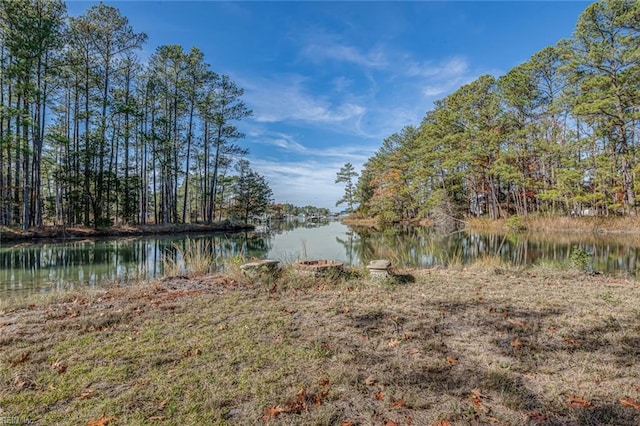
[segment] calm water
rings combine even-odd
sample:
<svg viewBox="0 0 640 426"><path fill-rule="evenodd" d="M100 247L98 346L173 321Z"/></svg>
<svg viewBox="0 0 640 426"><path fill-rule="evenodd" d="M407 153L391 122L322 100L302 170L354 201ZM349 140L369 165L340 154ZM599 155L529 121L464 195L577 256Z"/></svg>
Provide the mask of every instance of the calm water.
<svg viewBox="0 0 640 426"><path fill-rule="evenodd" d="M501 235L482 235L471 233L459 233L443 237L423 228L393 228L382 231L367 229L352 229L338 222L315 224L289 222L274 225L269 232L226 235L211 235L189 236L191 240L204 240L217 257L221 268L225 258L242 255L247 258L267 258L290 262L300 259L337 259L356 266L378 258L389 259L397 266L427 267L452 263L465 263L486 255L498 255L518 266L543 261L567 262L576 246L589 254L589 269L606 273L625 273L634 278L639 271L640 238L634 237L605 238L592 235L567 235L555 234L551 236L519 234ZM0 244L0 298L12 294L26 294L83 285L98 286L115 282L124 282L131 278L149 278L162 275L163 258L180 256L186 235L172 236L86 240L76 240L59 243L40 243Z"/></svg>

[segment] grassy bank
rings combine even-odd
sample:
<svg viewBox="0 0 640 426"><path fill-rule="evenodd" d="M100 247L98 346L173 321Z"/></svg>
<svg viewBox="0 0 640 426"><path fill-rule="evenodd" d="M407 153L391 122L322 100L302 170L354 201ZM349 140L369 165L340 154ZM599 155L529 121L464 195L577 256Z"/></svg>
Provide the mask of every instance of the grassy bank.
<svg viewBox="0 0 640 426"><path fill-rule="evenodd" d="M495 220L484 218L470 218L465 220L468 228L475 230L494 232L504 232L517 228L532 231L566 232L600 234L606 233L615 234L640 234L640 219L637 217L570 217L564 216L554 217L531 216L527 217L513 217L509 219L501 219Z"/></svg>
<svg viewBox="0 0 640 426"><path fill-rule="evenodd" d="M286 269L278 279L248 279L236 274L175 278L124 288L63 293L44 298L2 303L0 315L0 417L34 420L35 424L87 424L93 420L112 425L187 424L467 425L471 424L640 425L640 286L623 280L544 268L517 270L489 262L464 269L405 271L397 279L372 284L358 273L332 279L297 277Z"/></svg>
<svg viewBox="0 0 640 426"><path fill-rule="evenodd" d="M640 218L631 216L623 217L616 216L608 217L597 217L541 216L531 215L527 217L514 216L508 219L465 218L463 222L466 228L474 231L502 233L514 230L523 230L547 232L589 233L596 234L640 234ZM353 226L374 227L382 226L377 218L369 218L352 215L342 220L345 224ZM423 220L407 221L406 225L430 227L434 225L432 220L422 219Z"/></svg>

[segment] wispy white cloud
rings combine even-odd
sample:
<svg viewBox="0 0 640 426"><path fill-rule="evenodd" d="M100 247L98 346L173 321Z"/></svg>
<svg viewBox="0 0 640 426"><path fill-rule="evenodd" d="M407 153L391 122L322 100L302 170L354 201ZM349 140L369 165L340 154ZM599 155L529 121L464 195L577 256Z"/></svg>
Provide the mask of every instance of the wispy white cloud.
<svg viewBox="0 0 640 426"><path fill-rule="evenodd" d="M296 136L280 132L275 132L265 128L260 130L256 127L249 134L248 142L253 144L266 145L278 148L290 154L296 154L297 158L310 159L327 158L335 161L348 162L355 164L362 164L374 153L377 148L376 144L329 144L322 146L306 146L298 142Z"/></svg>
<svg viewBox="0 0 640 426"><path fill-rule="evenodd" d="M408 61L405 68L405 74L410 77L438 78L443 79L449 77L455 77L467 73L469 69L469 65L466 59L459 57L448 58L440 62L428 61L417 62L410 59Z"/></svg>
<svg viewBox="0 0 640 426"><path fill-rule="evenodd" d="M330 126L336 130L348 134L357 134L360 120L367 113L367 108L353 99L332 99L321 93L312 93L311 86L303 76L290 74L267 77L251 78L241 81L241 85L245 88L245 99L247 103L254 112L253 120L260 123L296 122L314 126Z"/></svg>
<svg viewBox="0 0 640 426"><path fill-rule="evenodd" d="M253 159L251 163L253 169L265 176L274 193L275 199L280 202L286 202L301 206L311 204L315 206L329 208L335 210L335 202L343 196L344 186L335 183L336 174L344 162L330 162L311 160L306 161L286 162L264 159Z"/></svg>
<svg viewBox="0 0 640 426"><path fill-rule="evenodd" d="M295 73L252 76L248 75L239 83L245 88L245 100L255 113L252 119L253 131L250 135L250 142L275 147L273 153L262 150L262 155L255 155L251 160L252 167L267 178L277 201L302 205L311 204L335 209L335 201L343 196L344 187L334 183L336 173L344 163L351 162L359 172L364 163L372 156L386 137L408 125L418 125L434 101L474 78L472 67L466 58L458 56L436 59L427 59L401 49L362 48L334 41L321 43L316 40L302 47L299 57L313 65L306 73L304 66ZM316 73L318 62L334 61L351 65L338 74ZM331 141L324 146L318 139L318 132ZM282 125L296 128L296 135L288 134ZM339 139L345 141L344 145L335 142Z"/></svg>
<svg viewBox="0 0 640 426"><path fill-rule="evenodd" d="M331 60L334 61L351 63L368 68L384 68L389 64L383 48L379 47L375 47L367 51L364 51L352 45L343 44L333 41L326 40L322 42L315 41L305 47L302 51L302 56L308 60L315 63Z"/></svg>
<svg viewBox="0 0 640 426"><path fill-rule="evenodd" d="M250 135L252 142L276 147L290 152L303 153L307 153L308 151L306 147L296 141L294 136L279 132L268 132L270 131L261 132L254 131Z"/></svg>

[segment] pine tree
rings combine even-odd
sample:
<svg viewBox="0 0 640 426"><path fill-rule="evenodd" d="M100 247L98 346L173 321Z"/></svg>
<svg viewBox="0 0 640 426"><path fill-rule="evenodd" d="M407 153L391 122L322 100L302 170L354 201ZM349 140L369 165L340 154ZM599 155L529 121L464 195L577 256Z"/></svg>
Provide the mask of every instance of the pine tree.
<svg viewBox="0 0 640 426"><path fill-rule="evenodd" d="M355 171L354 167L351 163L347 163L338 171L335 183L345 183L345 193L343 197L336 202L336 206L345 203L347 204L349 213L354 211L353 207L355 203L355 188L354 179L359 175Z"/></svg>

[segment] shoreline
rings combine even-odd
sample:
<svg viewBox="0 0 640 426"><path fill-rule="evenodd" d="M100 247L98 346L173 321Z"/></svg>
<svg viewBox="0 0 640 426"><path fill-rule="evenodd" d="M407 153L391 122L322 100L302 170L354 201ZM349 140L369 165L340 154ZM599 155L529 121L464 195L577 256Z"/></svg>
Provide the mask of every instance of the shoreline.
<svg viewBox="0 0 640 426"><path fill-rule="evenodd" d="M46 226L25 231L0 225L0 242L15 242L34 240L57 240L61 241L74 239L161 235L176 233L184 234L193 233L214 233L221 232L230 233L251 231L257 228L252 224L235 223L226 220L212 224L160 224L138 225L122 225L99 229L82 226L65 227L59 226ZM629 235L640 234L640 218L634 217L569 217L565 216L553 217L531 216L523 217L504 219L467 218L462 221L466 226L462 229L478 232L506 233L511 232L537 232L588 233L596 235ZM347 226L379 229L396 226L423 227L434 227L433 220L427 218L383 224L375 217L347 217L339 220Z"/></svg>
<svg viewBox="0 0 640 426"><path fill-rule="evenodd" d="M581 217L553 216L545 217L541 216L515 217L507 219L467 218L461 221L466 225L463 229L478 232L506 233L511 232L558 232L567 233L616 234L626 235L635 234L640 234L640 218L631 216L623 217ZM379 222L377 218L363 218L347 217L342 220L345 225L379 229L385 226L404 226L433 227L433 221L429 219L403 221L386 225Z"/></svg>
<svg viewBox="0 0 640 426"><path fill-rule="evenodd" d="M82 226L67 227L55 226L46 226L41 228L24 231L6 227L0 227L0 242L7 241L14 242L34 240L57 240L61 241L77 239L158 235L162 235L178 233L182 234L193 233L207 233L226 232L231 233L255 230L255 226L251 224L233 223L229 221L224 221L211 224L194 224L124 225L98 229Z"/></svg>

